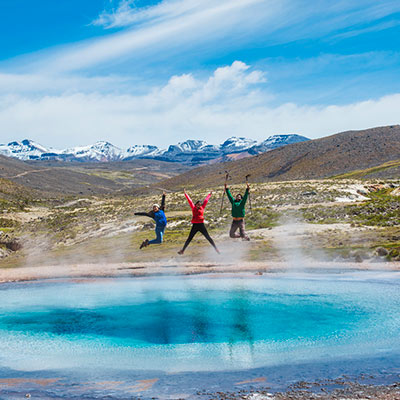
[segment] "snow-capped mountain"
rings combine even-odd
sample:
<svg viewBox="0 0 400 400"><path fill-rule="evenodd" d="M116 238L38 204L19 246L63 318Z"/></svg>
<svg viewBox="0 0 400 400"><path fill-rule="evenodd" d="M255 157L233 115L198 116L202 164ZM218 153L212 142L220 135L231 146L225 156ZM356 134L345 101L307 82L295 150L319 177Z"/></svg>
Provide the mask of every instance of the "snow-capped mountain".
<svg viewBox="0 0 400 400"><path fill-rule="evenodd" d="M153 158L161 154L162 154L162 150L158 149L158 147L157 146L149 145L135 145L130 147L124 152L123 157L124 160L130 160L132 159L145 157L148 158Z"/></svg>
<svg viewBox="0 0 400 400"><path fill-rule="evenodd" d="M295 134L280 134L271 136L259 144L255 146L251 149L251 154L256 154L268 151L280 147L290 144L299 142L308 141L309 139L303 136Z"/></svg>
<svg viewBox="0 0 400 400"><path fill-rule="evenodd" d="M123 160L123 151L119 148L106 141L99 141L94 144L87 146L75 147L68 149L63 150L61 154L64 159L71 158L77 159L83 161L98 161L102 162Z"/></svg>
<svg viewBox="0 0 400 400"><path fill-rule="evenodd" d="M195 152L200 151L209 145L204 141L202 140L186 140L188 141L180 142L176 145L170 145L166 153L180 153Z"/></svg>
<svg viewBox="0 0 400 400"><path fill-rule="evenodd" d="M16 141L11 142L6 145L0 143L0 154L11 157L17 158L23 160L41 159L44 154L48 153L52 153L57 154L61 151L50 148L46 148L42 145L38 144L31 140L26 139L20 142Z"/></svg>
<svg viewBox="0 0 400 400"><path fill-rule="evenodd" d="M249 139L242 137L231 137L221 144L220 149L221 149L223 153L235 153L245 151L251 148L256 145L257 145L257 141L250 139Z"/></svg>
<svg viewBox="0 0 400 400"><path fill-rule="evenodd" d="M217 157L220 153L219 146L216 146L208 144L204 141L200 140L186 140L188 141L180 142L175 145L170 145L167 150L164 151L155 158L160 160L169 161L173 161L193 165L206 163L208 161Z"/></svg>
<svg viewBox="0 0 400 400"><path fill-rule="evenodd" d="M230 159L232 154L234 158L262 153L289 144L309 140L306 137L294 134L282 134L272 136L258 144L255 140L239 137L231 137L219 145L211 145L202 140L187 140L171 146L164 150L152 145L134 145L125 150L119 148L106 141L99 141L92 145L76 147L63 150L58 150L51 148L47 148L30 140L26 139L21 142L16 141L6 144L0 144L0 154L24 160L51 160L93 162L126 161L141 158L147 158L195 165L221 161Z"/></svg>

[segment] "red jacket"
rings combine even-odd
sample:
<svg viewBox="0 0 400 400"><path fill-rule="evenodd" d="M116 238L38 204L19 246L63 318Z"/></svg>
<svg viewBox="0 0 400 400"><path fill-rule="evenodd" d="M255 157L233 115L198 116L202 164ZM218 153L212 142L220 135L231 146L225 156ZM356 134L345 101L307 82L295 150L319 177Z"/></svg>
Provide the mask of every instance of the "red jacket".
<svg viewBox="0 0 400 400"><path fill-rule="evenodd" d="M192 218L191 223L204 223L204 210L211 196L211 193L207 195L207 196L203 202L203 203L199 209L195 206L189 195L185 193L185 196L192 210L193 217Z"/></svg>

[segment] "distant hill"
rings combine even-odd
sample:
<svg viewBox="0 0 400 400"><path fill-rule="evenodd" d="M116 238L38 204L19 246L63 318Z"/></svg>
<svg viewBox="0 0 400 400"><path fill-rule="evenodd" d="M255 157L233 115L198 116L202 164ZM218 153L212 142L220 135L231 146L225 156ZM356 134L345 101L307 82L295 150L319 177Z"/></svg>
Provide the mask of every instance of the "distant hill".
<svg viewBox="0 0 400 400"><path fill-rule="evenodd" d="M244 182L246 174L251 174L250 181L260 182L326 178L347 173L356 170L363 170L384 164L391 161L400 159L400 126L396 125L357 131L349 131L314 140L291 144L251 157L230 162L205 166L191 170L161 183L164 187L172 189L177 188L199 186L215 186L224 182L224 171L228 170L234 179L230 183ZM393 166L379 170L380 177L391 176L394 168L399 168L395 162Z"/></svg>
<svg viewBox="0 0 400 400"><path fill-rule="evenodd" d="M33 199L46 197L41 193L35 190L28 188L6 179L0 177L0 212L5 208L9 208L10 206L19 208L24 205L29 203L29 201Z"/></svg>
<svg viewBox="0 0 400 400"><path fill-rule="evenodd" d="M244 183L246 174L251 174L250 181L257 182L309 179L318 179L330 177L371 178L399 177L400 163L400 126L396 125L357 131L349 131L318 139L293 143L253 156L247 151L248 158L243 158L243 152L231 152L232 147L239 148L244 142L225 143L231 149L228 158L233 161L212 164L193 169L188 165L151 159L139 159L128 161L102 162L94 163L50 161L24 161L0 155L0 177L24 187L34 189L45 194L62 194L81 195L120 193L125 194L149 190L159 187L175 190L185 187L205 187L223 184L225 170L229 171L233 178L229 183ZM200 143L191 143L196 147Z"/></svg>
<svg viewBox="0 0 400 400"><path fill-rule="evenodd" d="M356 170L335 176L333 178L340 179L400 179L400 159L396 159L398 160L389 161L379 165L364 169Z"/></svg>
<svg viewBox="0 0 400 400"><path fill-rule="evenodd" d="M53 161L97 163L104 162L127 161L141 159L150 159L191 165L191 166L224 161L234 158L241 158L260 153L292 143L309 140L302 136L294 134L283 134L271 136L259 144L254 140L241 137L231 137L218 146L208 144L202 140L187 140L174 145L170 145L167 149L160 149L156 146L146 145L134 145L125 150L119 148L106 141L99 141L92 145L77 147L61 150L46 147L27 139L20 142L14 141L7 144L0 144L0 155L16 158L20 160Z"/></svg>
<svg viewBox="0 0 400 400"><path fill-rule="evenodd" d="M152 160L136 160L124 162L96 163L71 163L52 161L33 161L27 162L0 155L0 177L21 185L26 188L31 188L41 192L46 196L53 193L74 195L79 194L87 195L126 192L134 188L146 186L187 171L189 167L178 164Z"/></svg>

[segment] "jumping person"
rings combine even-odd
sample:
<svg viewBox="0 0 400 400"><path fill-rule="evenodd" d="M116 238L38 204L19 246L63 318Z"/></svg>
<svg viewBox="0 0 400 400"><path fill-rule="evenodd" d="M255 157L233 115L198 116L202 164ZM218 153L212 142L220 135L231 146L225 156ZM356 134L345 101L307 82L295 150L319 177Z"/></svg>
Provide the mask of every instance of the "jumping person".
<svg viewBox="0 0 400 400"><path fill-rule="evenodd" d="M151 244L161 244L163 241L163 237L165 229L167 224L167 220L165 214L165 200L166 196L165 191L162 196L161 206L154 204L152 209L149 213L143 212L137 212L133 215L145 216L149 217L155 220L156 224L155 231L156 235L155 239L149 241L148 239L144 240L140 246L140 249L147 246Z"/></svg>
<svg viewBox="0 0 400 400"><path fill-rule="evenodd" d="M192 210L192 221L191 219L192 226L191 230L187 239L182 249L177 254L183 255L185 250L190 243L197 232L201 232L204 236L214 248L218 254L219 252L213 240L210 236L204 224L204 210L212 194L212 191L207 195L203 202L198 201L194 204L189 195L184 191L185 196Z"/></svg>
<svg viewBox="0 0 400 400"><path fill-rule="evenodd" d="M225 190L227 194L228 199L232 205L232 210L231 214L233 218L229 234L231 238L241 238L248 241L250 240L245 231L245 224L244 220L245 214L245 206L249 193L250 187L248 183L244 196L238 193L234 199L226 183L225 184ZM239 234L235 232L239 229Z"/></svg>

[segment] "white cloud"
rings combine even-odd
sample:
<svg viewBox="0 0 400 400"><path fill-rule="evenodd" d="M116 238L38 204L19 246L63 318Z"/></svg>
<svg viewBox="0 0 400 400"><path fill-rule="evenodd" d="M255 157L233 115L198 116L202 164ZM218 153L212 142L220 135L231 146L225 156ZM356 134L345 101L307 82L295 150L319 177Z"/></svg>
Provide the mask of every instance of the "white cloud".
<svg viewBox="0 0 400 400"><path fill-rule="evenodd" d="M319 0L314 1L311 8L309 2L302 0L289 0L281 2L283 7L278 10L288 10L280 15L290 16L290 22L295 18L298 22L311 16L320 15L319 22L323 22L327 18L334 18L335 26L331 26L327 29L334 30L346 26L352 27L361 21L369 21L379 19L396 12L399 8L397 0L387 0L380 2L373 0L363 0L351 3L346 0L338 0L333 3ZM218 2L214 0L164 0L152 6L142 7L137 7L135 0L121 0L116 8L109 11L104 10L92 24L102 26L106 29L120 27L124 27L145 22L159 22L200 12L206 10L212 10L226 1L222 0ZM275 8L274 2L270 0L262 0L257 2L261 6L256 10L264 12L266 8ZM285 21L280 21L280 27L285 26ZM291 12L295 10L297 11L294 16Z"/></svg>
<svg viewBox="0 0 400 400"><path fill-rule="evenodd" d="M137 23L142 23L146 21L155 21L159 22L164 20L178 17L196 12L198 12L211 7L212 8L217 6L216 2L212 0L173 0L163 1L153 6L149 6L140 8L136 7L135 0L122 0L119 3L117 8L112 10L109 12L105 10L100 15L93 23L93 25L103 26L105 29L120 27L125 27Z"/></svg>
<svg viewBox="0 0 400 400"><path fill-rule="evenodd" d="M132 18L139 23L128 29L91 40L71 44L55 50L49 54L41 56L34 63L35 68L48 71L71 71L89 68L101 64L116 60L120 62L130 58L138 58L141 52L168 52L172 47L187 45L194 46L196 42L205 42L218 38L222 38L229 32L235 35L242 33L257 21L254 17L254 8L266 0L221 0L217 1L207 0L170 0L136 13L132 11ZM282 1L274 0L269 0L268 12L263 12L265 22L276 13L276 9L281 7Z"/></svg>
<svg viewBox="0 0 400 400"><path fill-rule="evenodd" d="M130 92L122 93L77 92L63 91L53 95L30 95L24 92L0 96L0 125L2 129L0 140L4 142L27 137L45 145L59 148L92 143L97 140L108 140L121 147L127 147L133 144L154 144L161 146L190 138L204 139L212 143L218 143L232 135L249 137L260 140L277 133L299 133L314 138L349 129L358 129L399 123L400 94L341 106L311 106L289 103L276 107L270 106L272 95L268 90L264 73L250 68L244 63L237 61L230 66L218 68L208 78L200 79L190 74L172 77L165 85L153 88L144 94Z"/></svg>
<svg viewBox="0 0 400 400"><path fill-rule="evenodd" d="M26 68L37 71L58 72L88 70L99 67L114 69L120 64L129 60L134 70L136 61L153 65L155 59L173 59L173 54L184 54L186 58L193 54L218 54L233 49L242 48L247 44L275 45L309 38L326 38L330 40L330 34L348 35L361 33L367 29L363 25L376 21L400 11L400 3L396 0L385 0L381 2L374 0L362 0L355 2L344 0L329 2L325 0L317 0L312 3L300 0L164 0L152 6L137 8L133 0L122 0L114 11L102 13L93 23L108 28L124 28L117 32L104 30L104 35L93 39L65 45L27 56L23 61L18 60L12 65L16 68ZM378 23L379 29L387 29L391 24Z"/></svg>

